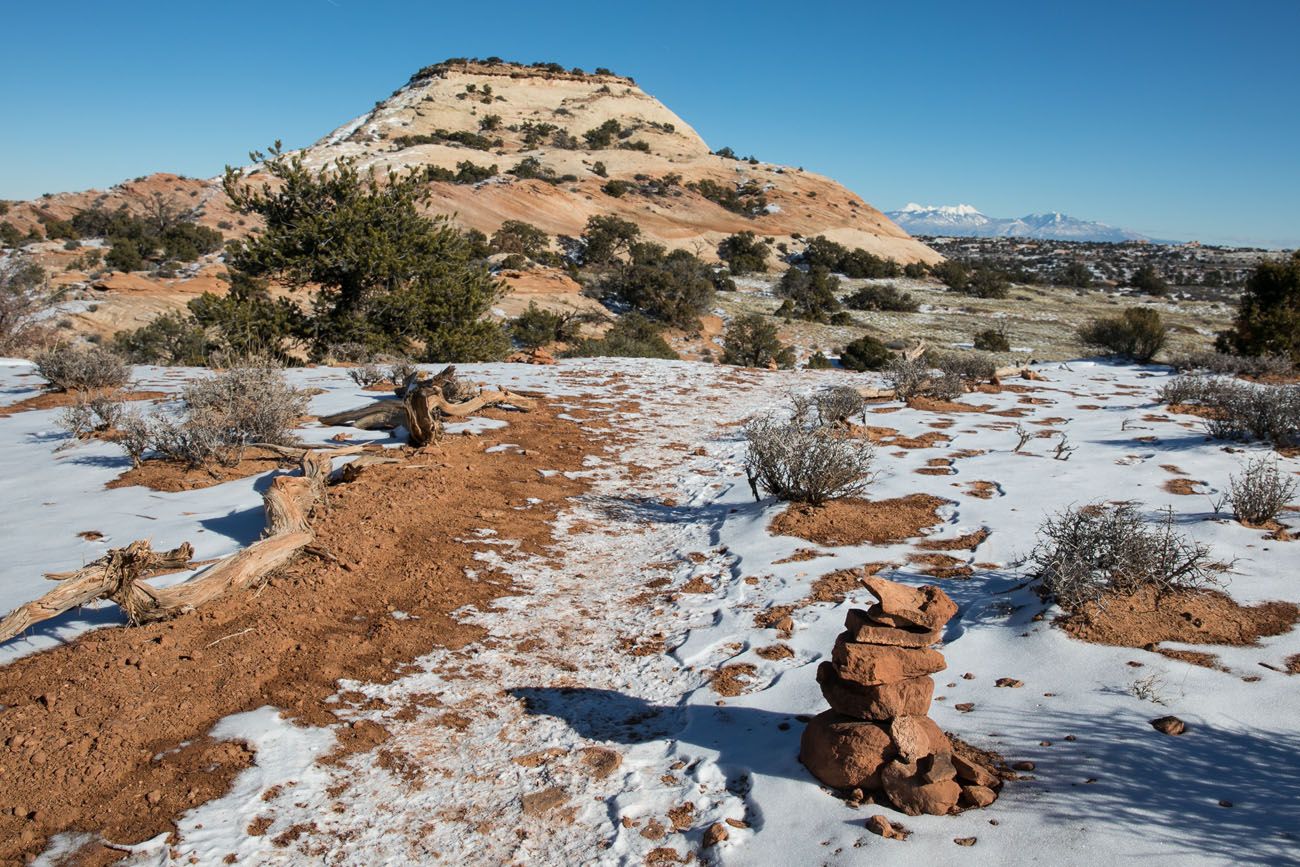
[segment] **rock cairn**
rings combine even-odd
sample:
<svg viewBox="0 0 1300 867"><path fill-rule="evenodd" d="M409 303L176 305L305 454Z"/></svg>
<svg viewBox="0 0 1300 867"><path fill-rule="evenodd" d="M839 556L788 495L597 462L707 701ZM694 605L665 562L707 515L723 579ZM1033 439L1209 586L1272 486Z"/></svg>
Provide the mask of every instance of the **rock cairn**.
<svg viewBox="0 0 1300 867"><path fill-rule="evenodd" d="M845 630L836 641L831 660L821 663L816 676L830 709L811 719L802 737L800 761L824 784L851 793L856 800L886 801L908 815L948 813L963 808L988 806L996 799L1001 780L988 767L956 753L948 737L927 715L935 687L930 675L947 667L943 656L930 646L939 641L942 628L958 608L942 590L932 585L916 588L868 575L863 581L878 601L868 609L849 610Z"/></svg>

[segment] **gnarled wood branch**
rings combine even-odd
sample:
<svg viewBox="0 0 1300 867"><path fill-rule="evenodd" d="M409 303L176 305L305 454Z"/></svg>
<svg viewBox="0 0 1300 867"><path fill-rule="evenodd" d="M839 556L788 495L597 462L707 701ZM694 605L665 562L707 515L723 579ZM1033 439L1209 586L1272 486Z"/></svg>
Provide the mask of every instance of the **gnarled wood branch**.
<svg viewBox="0 0 1300 867"><path fill-rule="evenodd" d="M241 551L216 562L187 581L168 588L155 588L143 580L148 575L188 568L194 553L189 542L167 552L153 552L145 539L111 551L87 566L65 576L53 576L61 582L58 588L18 608L0 620L0 642L7 641L36 624L100 598L118 603L132 625L164 619L193 609L232 590L253 586L274 570L282 567L315 539L309 523L309 511L323 495L333 465L329 453L311 449L301 455L302 476L277 476L264 498L267 523L264 538ZM357 447L337 451L357 451Z"/></svg>

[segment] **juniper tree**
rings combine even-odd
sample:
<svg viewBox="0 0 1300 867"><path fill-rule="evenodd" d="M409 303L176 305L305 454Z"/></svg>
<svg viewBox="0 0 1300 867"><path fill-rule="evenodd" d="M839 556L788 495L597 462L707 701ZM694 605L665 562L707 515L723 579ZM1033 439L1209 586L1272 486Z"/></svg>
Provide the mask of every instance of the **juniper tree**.
<svg viewBox="0 0 1300 867"><path fill-rule="evenodd" d="M317 286L310 329L313 355L320 356L331 343L357 341L377 351L415 351L430 360L455 361L490 360L502 356L510 344L500 326L483 318L505 287L492 277L483 263L473 261L470 243L441 215L431 217L422 212L430 192L419 171L380 177L359 170L354 159L343 157L317 172L307 167L300 155L285 155L278 141L268 154L252 153L265 179L259 185L241 171L227 167L223 186L237 212L261 216L264 227L230 246L228 261L232 269L254 278L274 279L296 289Z"/></svg>

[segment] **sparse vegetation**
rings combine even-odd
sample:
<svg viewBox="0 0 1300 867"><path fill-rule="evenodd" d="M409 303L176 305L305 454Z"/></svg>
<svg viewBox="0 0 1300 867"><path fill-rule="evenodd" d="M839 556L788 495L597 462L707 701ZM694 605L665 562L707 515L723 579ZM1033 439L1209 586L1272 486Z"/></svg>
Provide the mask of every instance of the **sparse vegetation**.
<svg viewBox="0 0 1300 867"><path fill-rule="evenodd" d="M48 344L52 337L52 331L42 320L42 314L55 300L55 293L50 290L44 269L26 257L15 255L0 262L0 355L17 355Z"/></svg>
<svg viewBox="0 0 1300 867"><path fill-rule="evenodd" d="M823 426L846 422L854 416L863 414L867 402L857 389L847 386L830 386L820 390L813 395L812 404L817 414L819 423Z"/></svg>
<svg viewBox="0 0 1300 867"><path fill-rule="evenodd" d="M292 432L307 405L307 395L289 386L279 368L264 362L250 362L213 377L192 382L182 391L182 413L178 418L162 415L128 417L121 422L125 435L121 445L138 462L146 449L152 449L167 459L180 461L193 468L216 463L227 466L238 464L248 445L255 443L286 444L292 442Z"/></svg>
<svg viewBox="0 0 1300 867"><path fill-rule="evenodd" d="M698 329L699 318L712 304L715 292L711 269L691 253L684 250L668 250L661 245L650 243L635 243L630 246L631 260L617 265L604 276L599 284L599 292L608 300L626 305L666 324L686 329Z"/></svg>
<svg viewBox="0 0 1300 867"><path fill-rule="evenodd" d="M840 364L847 369L857 371L871 371L883 369L894 357L894 353L887 348L879 339L869 335L864 335L847 344L840 353Z"/></svg>
<svg viewBox="0 0 1300 867"><path fill-rule="evenodd" d="M1262 526L1275 520L1296 493L1297 482L1281 471L1275 458L1262 457L1247 462L1241 475L1230 477L1228 497L1238 521L1249 525Z"/></svg>
<svg viewBox="0 0 1300 867"><path fill-rule="evenodd" d="M564 353L565 357L625 357L675 359L679 357L663 337L661 325L636 312L630 312L619 318L611 328L599 339L579 339Z"/></svg>
<svg viewBox="0 0 1300 867"><path fill-rule="evenodd" d="M768 246L758 239L753 231L746 231L729 236L719 243L717 250L719 258L726 263L731 273L736 276L757 272L767 271Z"/></svg>
<svg viewBox="0 0 1300 867"><path fill-rule="evenodd" d="M794 351L780 341L776 326L765 316L756 313L740 317L730 322L724 334L722 363L737 366L764 368L788 368L794 365Z"/></svg>
<svg viewBox="0 0 1300 867"><path fill-rule="evenodd" d="M766 214L767 200L762 187L757 181L751 180L739 185L724 185L709 179L703 179L699 181L688 183L687 187L707 199L729 211L753 218Z"/></svg>
<svg viewBox="0 0 1300 867"><path fill-rule="evenodd" d="M864 311L913 312L919 310L919 304L910 293L900 291L893 283L889 284L863 286L844 300L844 305L850 309Z"/></svg>
<svg viewBox="0 0 1300 867"><path fill-rule="evenodd" d="M123 359L114 353L100 347L63 344L40 353L35 359L37 371L55 389L61 391L84 391L94 389L114 389L122 387L129 381L131 371Z"/></svg>
<svg viewBox="0 0 1300 867"><path fill-rule="evenodd" d="M867 440L850 437L844 432L797 413L793 420L779 420L771 415L758 416L747 423L744 433L747 444L746 470L752 484L778 499L815 505L834 499L858 495L870 484L874 450Z"/></svg>
<svg viewBox="0 0 1300 867"><path fill-rule="evenodd" d="M1178 533L1173 511L1165 511L1157 521L1147 522L1132 503L1076 506L1047 518L1038 530L1038 540L1029 560L1044 590L1067 610L1078 611L1089 603L1098 602L1110 593L1125 595L1149 588L1159 593L1215 587L1222 569L1212 561L1210 549Z"/></svg>
<svg viewBox="0 0 1300 867"><path fill-rule="evenodd" d="M1168 335L1168 330L1157 311L1146 308L1128 308L1120 316L1095 319L1080 328L1079 337L1085 344L1105 349L1115 354L1128 357L1142 363L1150 362L1164 346Z"/></svg>
<svg viewBox="0 0 1300 867"><path fill-rule="evenodd" d="M984 329L975 335L973 343L975 349L988 352L997 352L1004 353L1009 352L1011 348L1009 339L1004 327Z"/></svg>
<svg viewBox="0 0 1300 867"><path fill-rule="evenodd" d="M482 264L471 259L471 244L442 217L430 217L420 212L430 193L421 172L390 176L384 181L362 174L351 159L343 158L318 173L306 168L300 156L285 156L276 145L269 155L252 155L279 185L252 186L240 172L228 168L223 186L238 212L262 216L266 225L229 249L230 269L253 280L275 278L293 287L320 286L303 329L310 351L318 356L331 344L346 341L362 342L375 352L412 353L427 360L480 361L502 357L510 346L502 327L484 317L503 289ZM278 312L264 295L250 290L233 299L231 306L254 315L228 318L265 320L262 314Z"/></svg>
<svg viewBox="0 0 1300 867"><path fill-rule="evenodd" d="M896 261L879 257L860 248L849 249L822 236L817 236L808 240L805 248L798 260L811 269L820 268L852 278L892 278L900 276L902 272Z"/></svg>
<svg viewBox="0 0 1300 867"><path fill-rule="evenodd" d="M1300 251L1294 251L1288 260L1261 263L1248 278L1232 328L1220 336L1218 346L1220 350L1251 356L1278 355L1288 357L1294 365L1300 366Z"/></svg>

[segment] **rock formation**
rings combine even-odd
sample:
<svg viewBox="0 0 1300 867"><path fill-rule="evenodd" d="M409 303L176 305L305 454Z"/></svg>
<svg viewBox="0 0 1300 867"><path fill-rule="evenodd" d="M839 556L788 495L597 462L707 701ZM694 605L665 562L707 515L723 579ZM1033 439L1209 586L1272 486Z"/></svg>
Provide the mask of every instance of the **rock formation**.
<svg viewBox="0 0 1300 867"><path fill-rule="evenodd" d="M996 774L973 759L955 752L952 742L927 715L933 692L932 674L945 668L944 656L929 647L939 640L943 625L958 611L954 602L937 586L915 588L869 575L862 580L878 601L868 609L849 610L845 631L837 638L830 661L821 663L816 676L830 708L810 721L801 740L801 761L826 785L888 802L903 813L942 815L961 808L984 807L994 801L1001 783Z"/></svg>

